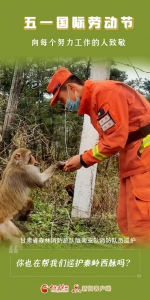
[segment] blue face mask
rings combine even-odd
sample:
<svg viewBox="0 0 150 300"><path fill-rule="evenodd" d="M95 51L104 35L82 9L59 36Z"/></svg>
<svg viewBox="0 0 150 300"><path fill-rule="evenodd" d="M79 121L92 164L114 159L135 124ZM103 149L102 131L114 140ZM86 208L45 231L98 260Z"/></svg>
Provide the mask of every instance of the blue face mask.
<svg viewBox="0 0 150 300"><path fill-rule="evenodd" d="M71 101L70 99L67 99L65 107L66 108L69 110L73 111L77 111L79 107L80 103L80 98L77 97L75 101Z"/></svg>

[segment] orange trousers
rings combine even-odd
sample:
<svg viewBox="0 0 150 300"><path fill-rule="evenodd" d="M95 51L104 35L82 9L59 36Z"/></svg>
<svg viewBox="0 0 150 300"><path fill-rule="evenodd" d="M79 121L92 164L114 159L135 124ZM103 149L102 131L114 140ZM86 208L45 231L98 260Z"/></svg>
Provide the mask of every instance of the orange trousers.
<svg viewBox="0 0 150 300"><path fill-rule="evenodd" d="M117 212L117 219L118 225L122 234L122 235L131 237L136 239L135 244L140 245L150 245L150 171L144 173L135 175L127 178L121 179L120 185L119 198Z"/></svg>

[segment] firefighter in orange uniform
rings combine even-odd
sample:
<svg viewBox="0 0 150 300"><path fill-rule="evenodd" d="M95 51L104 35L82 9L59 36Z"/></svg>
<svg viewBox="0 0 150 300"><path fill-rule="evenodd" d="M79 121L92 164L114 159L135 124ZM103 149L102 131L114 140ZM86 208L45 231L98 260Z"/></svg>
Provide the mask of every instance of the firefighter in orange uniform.
<svg viewBox="0 0 150 300"><path fill-rule="evenodd" d="M54 74L47 87L47 92L52 93L53 97L50 106L56 105L57 101L62 102L66 109L78 111L78 115L89 114L92 124L99 134L99 143L91 149L87 150L81 155L77 155L69 159L66 163L64 171L74 171L81 168L82 166L86 168L94 164L102 161L119 152L119 163L120 185L119 198L117 212L117 221L122 235L136 238L137 244L146 244L150 245L150 105L144 96L129 86L121 82L109 80L96 82L89 80L82 82L78 77L74 75L68 70L64 68L59 68Z"/></svg>

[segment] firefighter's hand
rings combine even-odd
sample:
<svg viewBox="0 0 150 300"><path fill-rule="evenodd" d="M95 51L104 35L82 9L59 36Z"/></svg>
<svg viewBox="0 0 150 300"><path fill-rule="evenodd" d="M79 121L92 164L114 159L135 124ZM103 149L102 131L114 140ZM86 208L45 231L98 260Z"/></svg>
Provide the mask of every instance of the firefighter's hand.
<svg viewBox="0 0 150 300"><path fill-rule="evenodd" d="M82 166L80 162L80 155L77 155L72 157L67 161L66 162L66 163L63 169L64 172L72 172L81 168Z"/></svg>

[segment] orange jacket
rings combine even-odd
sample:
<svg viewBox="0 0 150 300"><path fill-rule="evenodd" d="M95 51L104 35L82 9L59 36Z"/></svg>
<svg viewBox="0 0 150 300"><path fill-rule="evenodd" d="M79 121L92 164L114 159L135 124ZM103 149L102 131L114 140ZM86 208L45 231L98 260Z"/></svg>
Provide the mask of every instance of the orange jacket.
<svg viewBox="0 0 150 300"><path fill-rule="evenodd" d="M141 156L137 155L142 142L142 138L127 145L126 144L129 132L135 131L139 128L144 126L150 123L150 105L146 99L138 92L129 86L121 82L113 81L109 80L100 82L96 82L88 80L85 83L81 101L78 112L79 115L86 114L90 116L92 124L99 134L100 140L98 144L91 149L83 153L82 157L87 166L90 166L107 158L119 152L120 152L119 163L120 161L120 177L123 178L150 170L150 147L145 148Z"/></svg>

